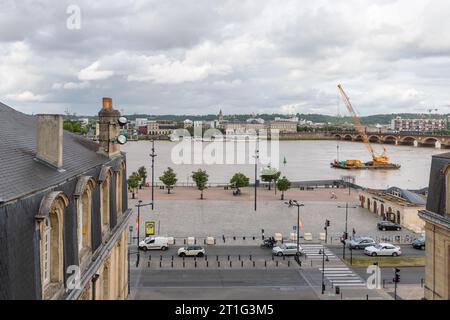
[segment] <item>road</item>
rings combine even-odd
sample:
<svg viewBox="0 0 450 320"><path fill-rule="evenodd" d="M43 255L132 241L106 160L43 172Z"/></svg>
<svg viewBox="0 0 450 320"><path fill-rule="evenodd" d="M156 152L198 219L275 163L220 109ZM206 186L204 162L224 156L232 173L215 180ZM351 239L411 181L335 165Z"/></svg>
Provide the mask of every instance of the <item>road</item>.
<svg viewBox="0 0 450 320"><path fill-rule="evenodd" d="M401 280L400 284L420 284L425 275L425 267L400 267L400 276ZM381 279L385 281L386 284L391 284L394 274L393 267L381 267ZM371 275L366 272L368 268L364 267L354 267L351 269L361 277L361 278L366 279Z"/></svg>
<svg viewBox="0 0 450 320"><path fill-rule="evenodd" d="M271 258L271 249L266 248L262 248L258 246L204 246L208 256L217 256L215 255L226 257L229 255L235 257L240 255L248 257L251 255L255 257L264 257ZM152 257L158 257L161 255L164 257L177 256L177 251L180 246L172 246L166 251L154 250L143 252L143 256L151 255ZM415 249L408 245L401 245L403 256L425 256L425 251ZM327 245L327 248L337 256L342 257L342 246L336 245ZM353 250L353 256L364 256L364 250ZM346 254L350 255L350 252L347 247ZM133 246L133 251L137 247Z"/></svg>
<svg viewBox="0 0 450 320"><path fill-rule="evenodd" d="M132 288L130 299L187 299L191 300L204 299L260 299L264 300L285 299L317 299L317 295L298 270L271 270L267 269L243 270L155 270L148 272L142 269L133 269L130 277Z"/></svg>

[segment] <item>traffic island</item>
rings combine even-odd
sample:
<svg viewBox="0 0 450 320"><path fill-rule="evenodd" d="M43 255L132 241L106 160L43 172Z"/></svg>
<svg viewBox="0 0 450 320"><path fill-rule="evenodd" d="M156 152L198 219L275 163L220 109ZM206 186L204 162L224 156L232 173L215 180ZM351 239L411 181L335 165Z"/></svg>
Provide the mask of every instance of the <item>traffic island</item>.
<svg viewBox="0 0 450 320"><path fill-rule="evenodd" d="M351 258L347 256L344 260L347 266L356 267L367 267L376 263L381 267L420 267L425 266L426 258L425 256L391 257L380 257L358 256Z"/></svg>

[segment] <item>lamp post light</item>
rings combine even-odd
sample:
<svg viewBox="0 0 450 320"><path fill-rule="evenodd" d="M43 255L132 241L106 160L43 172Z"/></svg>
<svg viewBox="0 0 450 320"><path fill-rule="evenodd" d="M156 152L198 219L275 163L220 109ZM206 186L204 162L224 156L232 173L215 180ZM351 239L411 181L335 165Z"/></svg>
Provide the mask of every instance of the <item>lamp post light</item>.
<svg viewBox="0 0 450 320"><path fill-rule="evenodd" d="M345 242L348 238L348 209L351 208L355 209L358 206L354 205L349 206L349 204L347 201L345 206L338 205L337 208L345 208L345 229L343 237L342 236L341 241L343 244L343 259L345 259L345 248L346 244Z"/></svg>
<svg viewBox="0 0 450 320"><path fill-rule="evenodd" d="M302 207L305 205L301 203L300 202L299 204L297 200L289 200L289 201L284 203L288 205L288 207L292 207L296 206L297 208L297 227L296 225L297 233L297 246L296 261L299 262L299 258L300 252L299 248L300 248L299 242L299 238L300 230L299 232L300 220L300 207Z"/></svg>
<svg viewBox="0 0 450 320"><path fill-rule="evenodd" d="M152 139L152 146L150 156L152 159L152 166L151 164L152 172L152 190L151 194L152 198L151 207L152 205L152 210L154 210L154 159L157 155L155 153L154 143L154 139Z"/></svg>
<svg viewBox="0 0 450 320"><path fill-rule="evenodd" d="M258 140L257 141L257 145L255 151L255 155L253 156L255 159L255 174L254 191L254 211L258 210L257 209L257 187L258 183L257 174L257 166L259 157Z"/></svg>

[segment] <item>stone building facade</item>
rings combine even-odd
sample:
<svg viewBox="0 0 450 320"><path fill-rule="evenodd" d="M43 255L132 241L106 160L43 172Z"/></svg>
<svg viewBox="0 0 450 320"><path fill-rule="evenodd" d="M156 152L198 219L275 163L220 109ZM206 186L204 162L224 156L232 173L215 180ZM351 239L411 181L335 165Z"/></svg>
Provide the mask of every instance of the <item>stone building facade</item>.
<svg viewBox="0 0 450 320"><path fill-rule="evenodd" d="M419 210L424 209L426 201L424 197L411 191L393 187L383 191L367 189L363 189L359 190L359 200L361 208L366 208L371 212L376 214L379 218L394 222L399 224L403 227L417 233L423 232L425 223L418 215Z"/></svg>
<svg viewBox="0 0 450 320"><path fill-rule="evenodd" d="M131 214L127 202L126 173L126 158L115 139L119 131L118 118L121 114L114 109L110 98L104 98L102 107L99 113L99 144L63 130L63 120L61 115L26 115L0 103L0 177L0 294L0 299L126 299L128 295L128 260L127 243L128 221Z"/></svg>
<svg viewBox="0 0 450 320"><path fill-rule="evenodd" d="M420 211L419 215L425 222L426 252L425 282L424 287L424 293L425 299L432 300L450 300L450 152L445 154L434 155L432 159L428 197L426 208Z"/></svg>

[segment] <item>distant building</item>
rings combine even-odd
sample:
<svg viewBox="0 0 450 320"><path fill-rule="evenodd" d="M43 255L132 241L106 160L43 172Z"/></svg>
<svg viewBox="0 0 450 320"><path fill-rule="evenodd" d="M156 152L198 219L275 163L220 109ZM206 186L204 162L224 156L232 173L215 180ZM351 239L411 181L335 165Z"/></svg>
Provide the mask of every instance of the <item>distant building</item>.
<svg viewBox="0 0 450 320"><path fill-rule="evenodd" d="M248 123L257 123L264 124L265 120L264 122L264 119L260 118L250 118L245 121Z"/></svg>
<svg viewBox="0 0 450 320"><path fill-rule="evenodd" d="M424 222L418 217L418 211L425 208L426 200L424 196L415 192L395 187L392 187L384 191L367 189L360 190L359 193L360 206L367 209L383 219L397 223L406 228L418 233L423 232L424 228Z"/></svg>
<svg viewBox="0 0 450 320"><path fill-rule="evenodd" d="M87 126L89 123L89 119L87 118L80 118L79 121L80 122L82 126Z"/></svg>
<svg viewBox="0 0 450 320"><path fill-rule="evenodd" d="M136 128L145 127L147 126L148 120L147 118L136 118L135 121L135 126Z"/></svg>
<svg viewBox="0 0 450 320"><path fill-rule="evenodd" d="M224 120L224 118L222 110L220 110L218 117L218 121L221 122L225 121Z"/></svg>
<svg viewBox="0 0 450 320"><path fill-rule="evenodd" d="M296 116L290 118L286 118L276 117L275 116L274 121L285 121L298 123L299 121L298 117L294 117Z"/></svg>
<svg viewBox="0 0 450 320"><path fill-rule="evenodd" d="M175 121L167 120L161 120L155 121L150 119L147 123L147 133L148 135L157 136L168 136L172 134L177 127L177 123Z"/></svg>
<svg viewBox="0 0 450 320"><path fill-rule="evenodd" d="M121 113L113 108L111 98L104 98L102 108L99 113L99 144L90 140L63 130L63 115L43 115L31 116L20 113L0 103L0 155L0 284L0 300L12 299L39 300L62 299L126 299L128 295L128 244L128 224L131 213L127 203L126 166L126 156L120 150L120 145L112 140L119 133L118 118ZM72 287L74 279L69 279L79 271L79 286Z"/></svg>
<svg viewBox="0 0 450 320"><path fill-rule="evenodd" d="M183 122L183 127L186 128L193 127L193 121L189 119L185 119Z"/></svg>
<svg viewBox="0 0 450 320"><path fill-rule="evenodd" d="M427 203L425 208L418 213L425 223L426 257L424 293L425 299L432 300L450 300L450 152L445 154L433 155L432 159Z"/></svg>
<svg viewBox="0 0 450 320"><path fill-rule="evenodd" d="M391 120L391 124L390 129L396 131L413 131L422 132L438 130L443 130L447 128L447 120L443 119L403 119L399 116Z"/></svg>
<svg viewBox="0 0 450 320"><path fill-rule="evenodd" d="M297 132L297 127L298 121L292 121L292 119L279 119L270 122L267 129L272 130L277 130L281 133L293 133Z"/></svg>

